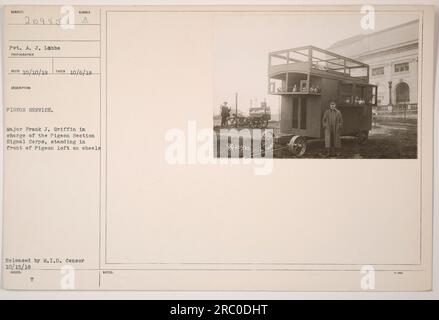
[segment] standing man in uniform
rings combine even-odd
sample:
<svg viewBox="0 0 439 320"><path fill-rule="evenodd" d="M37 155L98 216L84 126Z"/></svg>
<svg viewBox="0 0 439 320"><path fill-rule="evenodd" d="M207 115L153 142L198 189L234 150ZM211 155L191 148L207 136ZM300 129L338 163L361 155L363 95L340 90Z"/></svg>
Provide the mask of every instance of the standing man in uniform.
<svg viewBox="0 0 439 320"><path fill-rule="evenodd" d="M330 101L329 108L325 111L322 122L325 133L325 145L327 152L327 156L333 156L334 152L334 148L337 152L337 155L339 155L339 150L341 147L341 139L340 137L343 124L342 114L336 107L336 101Z"/></svg>
<svg viewBox="0 0 439 320"><path fill-rule="evenodd" d="M227 105L227 102L222 102L224 103L220 106L221 112L221 127L223 127L227 125L227 120L230 114L230 109Z"/></svg>

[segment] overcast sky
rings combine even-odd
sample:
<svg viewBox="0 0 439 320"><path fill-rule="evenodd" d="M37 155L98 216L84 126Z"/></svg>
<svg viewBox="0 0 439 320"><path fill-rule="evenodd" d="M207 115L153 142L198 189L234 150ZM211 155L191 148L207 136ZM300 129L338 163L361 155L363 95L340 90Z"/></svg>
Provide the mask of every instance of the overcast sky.
<svg viewBox="0 0 439 320"><path fill-rule="evenodd" d="M365 32L360 25L361 14L344 13L330 14L288 14L260 13L234 13L228 14L222 13L215 16L214 29L214 89L215 95L214 114L219 113L219 105L226 100L233 108L235 104L234 94L238 91L238 108L247 113L250 106L250 99L256 98L259 104L265 97L272 109L272 113L278 113L279 97L267 94L267 84L268 52L308 45L313 45L325 49L335 42L360 34L372 33L371 29ZM376 31L418 19L416 14L376 14L375 23Z"/></svg>

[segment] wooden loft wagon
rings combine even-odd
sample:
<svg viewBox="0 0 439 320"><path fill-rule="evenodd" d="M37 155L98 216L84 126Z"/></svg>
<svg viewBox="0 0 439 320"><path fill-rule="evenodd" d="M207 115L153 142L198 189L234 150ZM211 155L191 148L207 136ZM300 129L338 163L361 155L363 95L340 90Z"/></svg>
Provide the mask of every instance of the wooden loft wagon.
<svg viewBox="0 0 439 320"><path fill-rule="evenodd" d="M298 156L305 154L307 143L312 139L322 139L324 134L322 126L322 119L324 111L329 107L329 102L334 99L337 103L337 108L341 111L343 118L342 136L356 136L361 144L366 142L372 121L372 107L377 105L377 87L369 83L369 65L319 48L311 46L297 48L278 51L269 53L269 78L268 89L270 94L279 95L281 100L280 129L280 140L289 141L291 151Z"/></svg>

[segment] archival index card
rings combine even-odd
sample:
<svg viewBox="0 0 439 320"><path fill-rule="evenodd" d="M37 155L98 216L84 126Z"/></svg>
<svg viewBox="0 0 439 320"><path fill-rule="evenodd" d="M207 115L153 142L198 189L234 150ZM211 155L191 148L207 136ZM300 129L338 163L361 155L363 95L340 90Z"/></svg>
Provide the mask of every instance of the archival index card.
<svg viewBox="0 0 439 320"><path fill-rule="evenodd" d="M434 9L426 6L326 6L322 7L272 6L144 6L128 7L68 6L5 6L3 43L4 125L4 218L3 287L10 289L41 290L133 290L406 291L418 291L431 289L432 237L433 41Z"/></svg>

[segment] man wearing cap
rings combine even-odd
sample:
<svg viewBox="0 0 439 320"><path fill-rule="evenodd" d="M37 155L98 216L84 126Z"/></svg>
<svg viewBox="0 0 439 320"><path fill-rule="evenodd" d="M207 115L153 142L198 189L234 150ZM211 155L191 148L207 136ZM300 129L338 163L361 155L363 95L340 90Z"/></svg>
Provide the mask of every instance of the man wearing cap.
<svg viewBox="0 0 439 320"><path fill-rule="evenodd" d="M325 133L325 146L327 150L327 155L332 156L335 148L337 151L337 155L339 155L338 149L341 148L341 140L340 136L342 128L343 122L342 115L340 111L336 107L336 102L331 100L329 104L329 108L325 112L322 120L323 126Z"/></svg>
<svg viewBox="0 0 439 320"><path fill-rule="evenodd" d="M227 105L227 102L222 102L224 103L220 106L221 114L221 125L222 127L227 125L227 120L230 115L230 109Z"/></svg>

